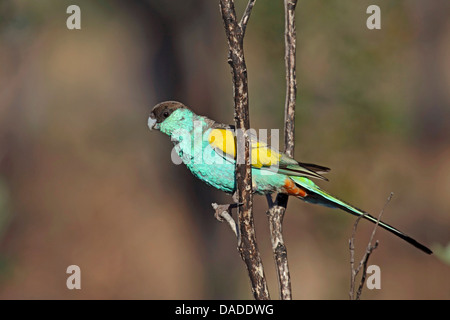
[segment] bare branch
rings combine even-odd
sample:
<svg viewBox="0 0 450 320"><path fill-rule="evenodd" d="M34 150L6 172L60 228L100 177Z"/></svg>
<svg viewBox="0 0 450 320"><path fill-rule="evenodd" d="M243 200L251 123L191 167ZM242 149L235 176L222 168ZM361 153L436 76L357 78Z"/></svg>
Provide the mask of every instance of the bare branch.
<svg viewBox="0 0 450 320"><path fill-rule="evenodd" d="M356 300L360 300L360 298L365 281L367 272L367 266L369 258L373 251L374 250L378 247L378 239L372 247L371 242L370 240L368 247L366 249L365 255L361 261L359 267L358 265L358 269L357 273L362 269L362 275L361 279L356 295Z"/></svg>
<svg viewBox="0 0 450 320"><path fill-rule="evenodd" d="M239 24L239 25L241 29L242 38L245 36L246 28L248 21L250 17L251 13L252 10L256 0L250 0L247 5L246 9L243 15Z"/></svg>
<svg viewBox="0 0 450 320"><path fill-rule="evenodd" d="M238 250L247 267L252 287L252 291L255 299L270 299L267 283L265 277L261 258L257 247L252 209L253 205L252 176L250 159L248 129L250 128L248 92L247 71L244 57L243 44L244 31L250 16L254 1L250 0L246 12L243 16L242 27L237 22L233 0L220 0L219 2L227 39L229 50L229 56L228 61L232 69L233 79L233 89L235 109L235 121L237 132L236 185L238 202L243 205L238 207L238 217L239 229Z"/></svg>
<svg viewBox="0 0 450 320"><path fill-rule="evenodd" d="M267 214L269 220L269 224L272 247L277 273L280 298L282 300L291 300L292 298L290 275L288 264L287 251L282 232L282 225L286 209L288 196L284 194L278 194L275 203L273 203L270 195L267 195L268 199L269 207Z"/></svg>
<svg viewBox="0 0 450 320"><path fill-rule="evenodd" d="M296 36L295 15L295 11L297 0L284 0L285 12L285 57L286 79L285 119L285 151L290 157L294 157L295 124L295 112L297 88L296 73Z"/></svg>
<svg viewBox="0 0 450 320"><path fill-rule="evenodd" d="M297 93L296 72L296 39L295 16L295 11L297 0L284 0L285 16L285 58L286 80L285 117L285 126L284 130L285 142L285 153L293 158L294 152L295 122L296 91ZM282 233L282 224L288 201L288 196L284 194L278 194L274 203L272 203L272 198L268 198L269 209L268 214L272 245L273 252L276 265L280 295L280 299L284 300L288 300L292 299L292 294L290 276L288 264L287 252Z"/></svg>
<svg viewBox="0 0 450 320"><path fill-rule="evenodd" d="M392 191L389 196L378 217L371 235L364 255L360 261L357 268L354 267L355 261L354 254L355 248L354 243L356 235L357 226L359 222L363 215L359 216L356 220L353 227L352 235L349 241L350 259L351 272L350 287L349 296L351 300L359 300L362 292L366 277L367 266L369 258L372 253L378 246L378 242L377 240L373 246L372 243L378 226L385 209L393 197ZM355 298L355 287L356 277L362 268L362 275Z"/></svg>

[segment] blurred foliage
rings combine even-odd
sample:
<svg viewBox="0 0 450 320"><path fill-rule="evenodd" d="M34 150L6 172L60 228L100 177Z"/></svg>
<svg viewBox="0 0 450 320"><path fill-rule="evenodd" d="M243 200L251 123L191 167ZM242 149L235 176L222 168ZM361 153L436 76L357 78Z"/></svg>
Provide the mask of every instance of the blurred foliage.
<svg viewBox="0 0 450 320"><path fill-rule="evenodd" d="M447 246L437 245L434 246L434 251L437 257L447 264L450 265L450 244L447 244Z"/></svg>
<svg viewBox="0 0 450 320"><path fill-rule="evenodd" d="M7 228L11 218L10 197L10 195L6 184L4 180L0 178L0 241L3 237L3 233L4 234Z"/></svg>

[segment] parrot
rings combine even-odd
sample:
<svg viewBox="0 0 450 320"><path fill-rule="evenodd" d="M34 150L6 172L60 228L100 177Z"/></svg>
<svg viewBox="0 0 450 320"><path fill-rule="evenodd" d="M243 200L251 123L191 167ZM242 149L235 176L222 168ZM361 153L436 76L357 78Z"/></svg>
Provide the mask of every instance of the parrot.
<svg viewBox="0 0 450 320"><path fill-rule="evenodd" d="M209 185L232 195L236 190L235 169L238 149L235 126L217 122L205 116L198 115L183 103L175 101L166 101L153 106L148 119L148 126L150 130L157 130L169 136L174 145L175 152L193 175ZM378 224L383 228L404 240L415 247L428 254L433 254L430 249L392 226L353 206L339 199L320 188L312 179L329 181L324 175L329 172L329 168L315 164L299 162L249 133L249 144L252 172L252 186L254 194L269 195L273 193L283 193L297 198L309 203L316 204L344 211Z"/></svg>

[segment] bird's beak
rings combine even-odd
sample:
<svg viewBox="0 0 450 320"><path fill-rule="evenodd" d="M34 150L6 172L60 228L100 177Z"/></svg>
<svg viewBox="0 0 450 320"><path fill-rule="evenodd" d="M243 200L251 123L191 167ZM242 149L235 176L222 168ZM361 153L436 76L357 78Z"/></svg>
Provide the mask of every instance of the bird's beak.
<svg viewBox="0 0 450 320"><path fill-rule="evenodd" d="M151 115L148 119L148 126L150 130L154 129L159 130L159 124L158 124L156 119L152 118L152 117Z"/></svg>

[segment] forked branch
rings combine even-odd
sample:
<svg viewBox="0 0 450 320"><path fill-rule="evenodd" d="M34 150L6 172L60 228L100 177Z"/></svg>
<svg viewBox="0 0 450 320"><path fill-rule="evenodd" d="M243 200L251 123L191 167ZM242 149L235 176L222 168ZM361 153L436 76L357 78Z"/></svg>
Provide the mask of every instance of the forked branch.
<svg viewBox="0 0 450 320"><path fill-rule="evenodd" d="M392 191L389 196L378 217L367 246L366 250L357 267L355 269L355 248L354 244L356 235L357 226L360 220L363 216L359 216L356 220L353 227L352 235L349 241L350 259L351 272L349 296L351 300L359 300L362 292L366 277L367 266L369 258L372 253L378 246L378 241L375 241L375 245L372 245L373 240L378 226L385 209L393 197ZM358 288L355 296L356 277L362 269L362 274Z"/></svg>

